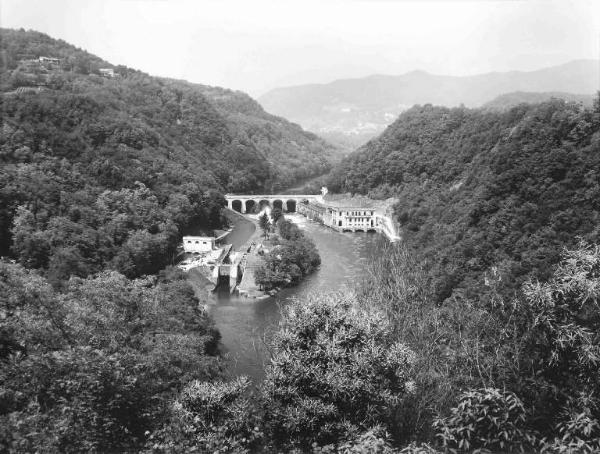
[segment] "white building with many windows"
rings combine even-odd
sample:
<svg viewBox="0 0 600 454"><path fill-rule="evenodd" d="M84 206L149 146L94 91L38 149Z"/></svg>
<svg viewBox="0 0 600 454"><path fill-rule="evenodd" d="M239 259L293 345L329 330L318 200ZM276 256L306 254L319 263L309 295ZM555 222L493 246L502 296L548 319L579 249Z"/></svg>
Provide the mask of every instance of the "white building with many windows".
<svg viewBox="0 0 600 454"><path fill-rule="evenodd" d="M339 195L328 194L325 192L317 201L302 203L298 205L297 211L311 219L319 221L325 225L340 231L362 232L375 231L383 233L394 242L399 239L398 230L392 219L391 208L395 200L391 199L385 200L373 200L363 196Z"/></svg>

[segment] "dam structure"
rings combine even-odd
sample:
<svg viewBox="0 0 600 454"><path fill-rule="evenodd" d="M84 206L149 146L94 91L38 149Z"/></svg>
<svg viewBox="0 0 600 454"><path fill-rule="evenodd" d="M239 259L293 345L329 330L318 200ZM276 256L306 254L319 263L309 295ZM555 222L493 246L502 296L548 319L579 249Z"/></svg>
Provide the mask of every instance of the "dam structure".
<svg viewBox="0 0 600 454"><path fill-rule="evenodd" d="M397 200L392 198L384 200L375 200L362 196L353 196L349 194L329 194L326 187L322 187L321 194L315 195L245 195L225 194L228 208L241 213L260 213L265 207L274 208L279 208L284 212L296 212L333 229L342 232L378 232L384 234L392 243L401 239L399 229L393 219L392 207Z"/></svg>

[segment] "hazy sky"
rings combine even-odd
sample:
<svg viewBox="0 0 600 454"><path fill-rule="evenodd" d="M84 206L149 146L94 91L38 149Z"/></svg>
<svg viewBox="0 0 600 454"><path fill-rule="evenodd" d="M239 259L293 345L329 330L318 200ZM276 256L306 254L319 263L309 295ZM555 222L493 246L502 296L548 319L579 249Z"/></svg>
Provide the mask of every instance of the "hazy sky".
<svg viewBox="0 0 600 454"><path fill-rule="evenodd" d="M503 1L310 0L0 0L0 23L2 27L34 29L65 40L97 55L114 64L123 64L156 75L185 79L195 82L243 90L255 96L277 86L329 81L341 78L365 76L374 73L399 74L416 69L442 74L462 75L515 69L530 70L581 58L598 58L600 54L600 1L591 0L529 1L507 0Z"/></svg>

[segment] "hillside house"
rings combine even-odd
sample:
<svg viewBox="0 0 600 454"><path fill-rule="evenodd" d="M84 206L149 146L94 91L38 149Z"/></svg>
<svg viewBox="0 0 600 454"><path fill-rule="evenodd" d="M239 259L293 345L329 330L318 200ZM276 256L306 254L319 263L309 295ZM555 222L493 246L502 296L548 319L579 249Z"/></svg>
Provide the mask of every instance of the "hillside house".
<svg viewBox="0 0 600 454"><path fill-rule="evenodd" d="M41 63L60 64L60 59L58 58L50 57L40 56L38 60Z"/></svg>
<svg viewBox="0 0 600 454"><path fill-rule="evenodd" d="M100 68L99 71L101 76L110 78L115 77L115 74L114 69L110 68Z"/></svg>

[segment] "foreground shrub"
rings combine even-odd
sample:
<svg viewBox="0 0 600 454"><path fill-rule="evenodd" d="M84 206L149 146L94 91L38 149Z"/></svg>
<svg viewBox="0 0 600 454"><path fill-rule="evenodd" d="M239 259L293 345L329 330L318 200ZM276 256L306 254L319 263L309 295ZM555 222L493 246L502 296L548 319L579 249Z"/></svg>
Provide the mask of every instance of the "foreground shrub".
<svg viewBox="0 0 600 454"><path fill-rule="evenodd" d="M527 320L524 331L527 342L521 360L523 375L530 370L529 384L521 391L524 399L528 399L536 428L547 440L551 440L549 449L559 452L600 452L600 376L598 372L600 361L600 246L580 242L578 249L566 251L552 278L545 282L530 282L523 287L524 301L520 308L522 320Z"/></svg>
<svg viewBox="0 0 600 454"><path fill-rule="evenodd" d="M42 452L46 453L121 452L135 449L144 437L144 430L152 426L152 422L158 415L156 391L153 381L137 357L131 354L119 354L107 355L101 351L85 347L27 357L21 361L9 361L0 365L0 452L21 453Z"/></svg>
<svg viewBox="0 0 600 454"><path fill-rule="evenodd" d="M412 390L413 384L409 380L414 355L408 348L394 340L390 326L382 315L362 309L351 294L334 294L318 298L312 297L304 302L295 302L284 312L280 327L272 342L273 355L263 386L264 397L266 401L266 430L270 439L281 449L299 448L307 449L314 443L321 446L343 443L379 424L384 430L392 412L400 404L402 397Z"/></svg>
<svg viewBox="0 0 600 454"><path fill-rule="evenodd" d="M546 453L559 454L590 454L600 452L600 425L594 416L593 409L597 405L592 397L582 393L578 398L570 399L564 410L559 414L560 422L555 426L558 436L549 442L545 443L543 451Z"/></svg>
<svg viewBox="0 0 600 454"><path fill-rule="evenodd" d="M476 449L500 450L502 452L523 452L531 446L533 439L523 428L525 421L526 413L523 404L515 394L492 388L486 388L478 390L465 392L460 397L457 407L451 409L451 413L449 417L436 420L434 426L439 430L438 435L444 447L449 449L467 452Z"/></svg>
<svg viewBox="0 0 600 454"><path fill-rule="evenodd" d="M220 375L219 361L213 355L219 337L206 312L199 308L199 301L180 274L167 270L160 277L131 280L116 272L104 272L85 279L73 277L62 286L62 292L56 291L44 277L19 265L0 261L0 452L30 453L77 452L135 452L146 443L146 433L161 427L173 394L179 392L192 378L208 380Z"/></svg>
<svg viewBox="0 0 600 454"><path fill-rule="evenodd" d="M337 446L329 445L323 447L313 446L313 454L393 454L399 452L392 447L389 441L389 434L379 426L377 426L362 433L357 435L350 440L343 442Z"/></svg>
<svg viewBox="0 0 600 454"><path fill-rule="evenodd" d="M188 384L175 401L170 425L153 435L149 444L149 452L225 452L244 453L256 448L262 437L253 408L255 404L249 393L250 382L247 377L241 376L230 382L207 382L193 381Z"/></svg>

